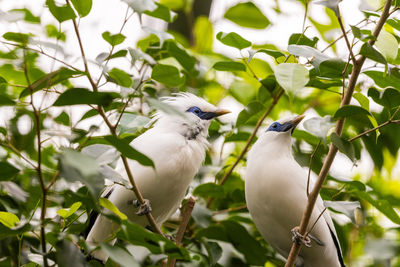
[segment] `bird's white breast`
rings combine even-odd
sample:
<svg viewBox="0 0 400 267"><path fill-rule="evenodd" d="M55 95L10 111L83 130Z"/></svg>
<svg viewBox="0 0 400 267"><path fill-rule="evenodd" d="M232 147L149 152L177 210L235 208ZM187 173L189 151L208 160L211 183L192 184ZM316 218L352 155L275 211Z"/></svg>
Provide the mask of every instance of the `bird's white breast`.
<svg viewBox="0 0 400 267"><path fill-rule="evenodd" d="M260 138L254 145L248 155L245 186L246 200L249 211L258 229L266 241L276 248L279 253L287 257L292 243L291 229L299 225L302 215L307 203L307 196L306 192L307 176L306 172L297 164L290 152L290 142L285 147L279 142L284 139L268 140ZM328 222L333 226L328 213L318 221L312 233L318 238L324 242L326 246L319 246L314 243L312 248L303 248L300 254L305 260L305 266L336 266L340 266L336 253L336 249L329 231ZM323 207L321 198L319 198L311 218L312 223L316 220ZM329 221L327 222L324 217Z"/></svg>
<svg viewBox="0 0 400 267"><path fill-rule="evenodd" d="M205 155L205 150L204 145L194 140L188 140L178 133L171 133L161 132L154 128L149 130L134 140L131 145L136 149L152 159L156 169L142 166L138 162L130 160L129 164L136 184L145 199L149 199L153 210L152 213L159 225L163 222L179 207L189 185L204 159ZM132 200L136 199L132 191L118 185L110 197L111 201L134 222L144 225L148 224L145 216L140 216L135 215L136 209L131 205L127 205L127 199ZM118 162L117 171L127 178L126 172L122 162Z"/></svg>

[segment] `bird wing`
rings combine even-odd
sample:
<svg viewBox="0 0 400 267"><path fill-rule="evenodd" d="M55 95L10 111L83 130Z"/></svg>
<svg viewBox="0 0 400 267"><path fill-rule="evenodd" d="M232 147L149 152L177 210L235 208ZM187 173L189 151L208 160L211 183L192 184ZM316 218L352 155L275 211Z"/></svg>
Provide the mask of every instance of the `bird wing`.
<svg viewBox="0 0 400 267"><path fill-rule="evenodd" d="M337 252L338 259L342 267L345 267L341 249L339 241L337 235L332 219L328 210L326 210L323 214L322 218L324 219L327 224L332 238ZM322 198L319 196L316 205L316 207L321 213L325 208L323 204Z"/></svg>

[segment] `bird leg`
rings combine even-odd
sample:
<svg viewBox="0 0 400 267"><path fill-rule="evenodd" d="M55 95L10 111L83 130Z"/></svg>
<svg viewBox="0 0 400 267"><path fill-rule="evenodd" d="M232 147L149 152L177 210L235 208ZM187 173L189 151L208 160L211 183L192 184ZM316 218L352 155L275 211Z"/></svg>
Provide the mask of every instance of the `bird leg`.
<svg viewBox="0 0 400 267"><path fill-rule="evenodd" d="M302 244L307 247L311 247L311 240L306 233L306 235L301 235L299 232L299 227L297 226L291 230L293 237L292 236L292 241L297 243L298 244Z"/></svg>
<svg viewBox="0 0 400 267"><path fill-rule="evenodd" d="M145 215L151 212L152 210L150 203L151 202L147 199L144 199L144 201L145 202L141 203L137 200L133 200L131 203L137 207L138 207L138 211L135 213L140 216Z"/></svg>

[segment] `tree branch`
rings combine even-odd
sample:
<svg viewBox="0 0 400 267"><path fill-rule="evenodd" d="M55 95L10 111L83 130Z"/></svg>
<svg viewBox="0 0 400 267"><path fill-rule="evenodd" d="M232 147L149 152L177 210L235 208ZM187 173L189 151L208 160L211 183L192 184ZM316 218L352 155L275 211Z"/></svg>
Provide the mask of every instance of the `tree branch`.
<svg viewBox="0 0 400 267"><path fill-rule="evenodd" d="M182 240L191 216L191 214L195 205L196 201L194 197L190 197L187 203L186 203L184 212L182 215L182 220L177 233L176 238L176 243L178 246L180 245ZM170 258L168 261L168 266L170 267L174 267L176 262L176 259Z"/></svg>
<svg viewBox="0 0 400 267"><path fill-rule="evenodd" d="M299 232L302 236L306 233L313 209L319 194L321 188L329 171L330 168L338 150L338 148L332 144L331 145L328 154L321 169L316 183L308 198L307 204L300 223ZM356 60L355 60L353 68L346 91L340 106L342 107L349 104L353 94L362 66L366 60L365 56L361 56ZM391 0L387 0L380 18L372 34L374 37L378 37L379 34L388 17L391 4ZM285 267L292 267L294 264L301 248L301 244L294 242L292 245ZM345 119L343 118L337 121L335 131L340 137L343 130ZM368 44L373 45L375 41L371 39Z"/></svg>
<svg viewBox="0 0 400 267"><path fill-rule="evenodd" d="M356 60L352 50L352 47L348 39L347 34L344 27L343 22L339 11L338 17L337 17L341 30L347 46L352 60L353 61L353 65L356 61Z"/></svg>

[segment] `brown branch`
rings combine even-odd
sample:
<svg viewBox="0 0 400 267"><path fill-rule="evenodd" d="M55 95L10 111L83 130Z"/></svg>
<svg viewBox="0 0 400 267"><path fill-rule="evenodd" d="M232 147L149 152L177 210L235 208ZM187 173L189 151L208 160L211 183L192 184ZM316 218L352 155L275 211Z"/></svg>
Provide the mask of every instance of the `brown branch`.
<svg viewBox="0 0 400 267"><path fill-rule="evenodd" d="M40 233L41 245L43 256L43 263L44 267L49 267L47 256L45 228L46 204L47 191L45 186L44 181L42 170L42 150L40 122L40 110L37 109L33 102L33 93L34 93L31 82L29 76L26 55L26 51L24 48L24 61L23 68L25 77L30 93L31 101L30 103L32 107L35 121L35 128L37 140L37 148L38 154L37 165L35 169L38 177L41 190L42 194L41 204L40 223Z"/></svg>
<svg viewBox="0 0 400 267"><path fill-rule="evenodd" d="M318 151L318 149L321 143L321 141L320 139L316 147L311 155L309 165L308 177L307 182L307 196L309 196L309 192L310 178L312 166L313 160L317 151Z"/></svg>
<svg viewBox="0 0 400 267"><path fill-rule="evenodd" d="M196 201L194 197L190 197L187 203L186 203L184 212L182 216L182 220L177 233L175 243L179 246L181 243L188 224L191 216L191 214L195 205ZM169 258L168 262L168 266L170 267L174 267L177 259Z"/></svg>
<svg viewBox="0 0 400 267"><path fill-rule="evenodd" d="M400 123L400 120L395 120L389 119L389 120L379 125L378 126L371 129L364 131L366 132L361 133L356 136L349 139L348 141L351 142L367 134L376 130L392 123Z"/></svg>
<svg viewBox="0 0 400 267"><path fill-rule="evenodd" d="M313 209L319 194L321 188L329 171L330 168L338 150L338 148L332 144L331 145L328 154L321 169L316 183L308 198L307 205L302 217L299 229L299 232L302 236L306 233ZM349 104L353 94L362 66L366 60L365 56L360 56L354 63L353 68L346 91L341 103L341 107ZM374 37L378 37L379 34L388 17L391 4L391 0L387 0L380 18L372 34ZM285 267L292 267L296 260L302 245L295 242L292 245ZM343 130L345 119L343 118L337 121L335 131L340 137ZM370 39L368 44L373 45L375 41Z"/></svg>
<svg viewBox="0 0 400 267"><path fill-rule="evenodd" d="M213 215L215 215L225 213L227 213L240 210L248 208L247 207L247 205L245 204L241 206L240 206L227 209L215 211L214 210Z"/></svg>
<svg viewBox="0 0 400 267"><path fill-rule="evenodd" d="M79 31L78 26L75 19L72 19L73 24L75 33L76 34L79 45L80 50L82 59L84 64L84 70L85 68L86 75L92 87L95 92L97 91L97 87L95 82L93 80L89 71L88 65L84 50L81 39ZM71 6L69 0L66 0L67 5L70 6Z"/></svg>

